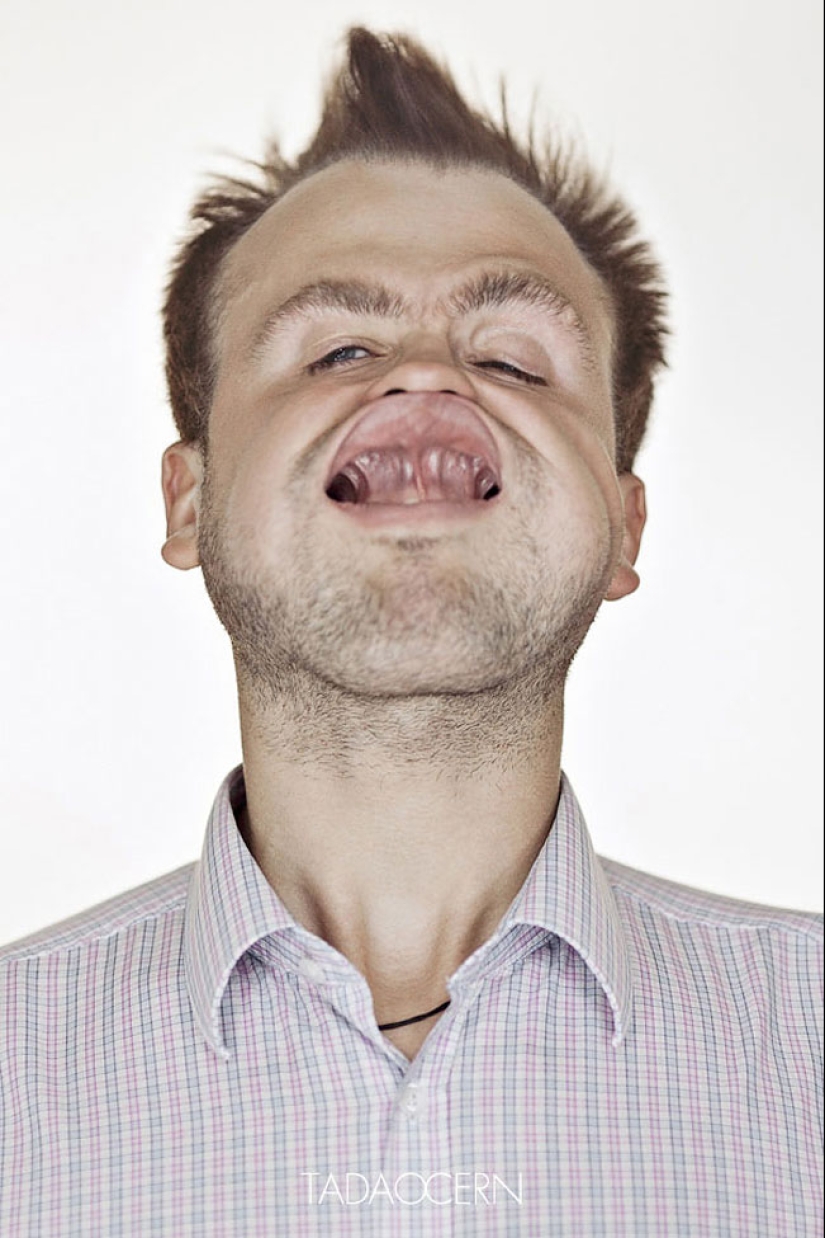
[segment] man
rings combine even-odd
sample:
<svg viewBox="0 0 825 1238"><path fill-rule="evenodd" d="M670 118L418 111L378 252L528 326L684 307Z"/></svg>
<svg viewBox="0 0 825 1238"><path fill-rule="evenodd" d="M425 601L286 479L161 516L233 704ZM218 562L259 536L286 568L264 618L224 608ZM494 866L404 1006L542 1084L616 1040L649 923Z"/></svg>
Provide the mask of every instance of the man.
<svg viewBox="0 0 825 1238"><path fill-rule="evenodd" d="M645 517L644 486L632 471L664 350L664 294L657 266L626 207L572 160L519 147L508 130L468 109L448 77L414 43L354 31L313 142L292 167L271 149L256 183L221 182L194 207L198 226L179 252L165 306L169 386L180 439L163 455L167 563L185 570L199 565L236 659L244 763L219 788L200 861L3 951L4 994L2 1234L6 1235L754 1235L819 1233L821 1185L818 1114L822 918L701 893L597 857L561 761L565 674L601 603L631 594Z"/></svg>

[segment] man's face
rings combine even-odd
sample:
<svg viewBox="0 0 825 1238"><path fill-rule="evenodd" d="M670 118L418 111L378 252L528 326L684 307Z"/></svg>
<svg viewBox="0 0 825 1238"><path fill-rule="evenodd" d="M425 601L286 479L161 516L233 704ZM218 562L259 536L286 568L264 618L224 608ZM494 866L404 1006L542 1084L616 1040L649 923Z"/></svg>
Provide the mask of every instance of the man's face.
<svg viewBox="0 0 825 1238"><path fill-rule="evenodd" d="M610 390L611 319L599 283L561 226L542 205L501 175L479 170L437 171L420 164L346 162L330 167L299 185L268 211L232 250L221 279L223 313L216 337L218 376L209 422L209 455L204 478L192 487L199 556L210 595L231 637L241 672L264 691L276 690L295 670L355 694L382 696L477 692L521 679L558 686L603 597L631 591L618 568L624 526L623 493L612 464L614 437ZM354 455L361 461L368 503L337 502L327 494L336 471ZM448 483L451 469L468 478L466 493ZM356 491L339 478L331 493L349 499ZM495 482L494 498L472 497L479 470L479 494Z"/></svg>

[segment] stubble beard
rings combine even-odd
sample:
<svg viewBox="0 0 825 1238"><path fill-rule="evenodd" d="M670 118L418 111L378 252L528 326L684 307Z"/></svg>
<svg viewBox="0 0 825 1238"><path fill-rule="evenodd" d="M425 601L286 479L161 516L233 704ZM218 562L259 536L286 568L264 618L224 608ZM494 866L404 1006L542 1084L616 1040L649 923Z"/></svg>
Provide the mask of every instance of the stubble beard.
<svg viewBox="0 0 825 1238"><path fill-rule="evenodd" d="M308 536L295 546L287 574L260 568L247 554L230 552L207 472L201 495L199 551L206 589L232 644L241 706L265 743L298 763L344 770L356 754L378 749L409 766L497 765L510 769L530 755L560 725L564 685L572 660L595 616L606 588L606 554L563 570L542 552L534 529L524 519L512 535L509 554L499 543L479 571L426 537L399 538L367 568L354 554L348 562Z"/></svg>

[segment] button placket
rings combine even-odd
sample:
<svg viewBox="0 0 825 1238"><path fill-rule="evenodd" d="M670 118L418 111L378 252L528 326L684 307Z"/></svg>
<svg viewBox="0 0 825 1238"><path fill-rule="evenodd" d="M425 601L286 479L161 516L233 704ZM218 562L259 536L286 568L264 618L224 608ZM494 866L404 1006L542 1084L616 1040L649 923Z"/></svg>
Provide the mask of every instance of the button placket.
<svg viewBox="0 0 825 1238"><path fill-rule="evenodd" d="M400 1108L408 1118L414 1120L419 1116L421 1099L420 1096L421 1085L416 1083L409 1083L402 1089L399 1101Z"/></svg>

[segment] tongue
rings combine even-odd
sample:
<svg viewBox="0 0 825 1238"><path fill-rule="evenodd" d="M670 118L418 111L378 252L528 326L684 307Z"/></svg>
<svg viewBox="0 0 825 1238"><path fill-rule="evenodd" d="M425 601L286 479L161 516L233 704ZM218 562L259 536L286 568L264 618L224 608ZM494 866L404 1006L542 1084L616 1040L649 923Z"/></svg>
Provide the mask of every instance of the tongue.
<svg viewBox="0 0 825 1238"><path fill-rule="evenodd" d="M481 473L487 471L483 459L435 445L429 445L422 448L415 458L401 448L373 450L359 454L336 475L327 493L341 502L398 504L441 501L466 502L479 498L477 483Z"/></svg>

